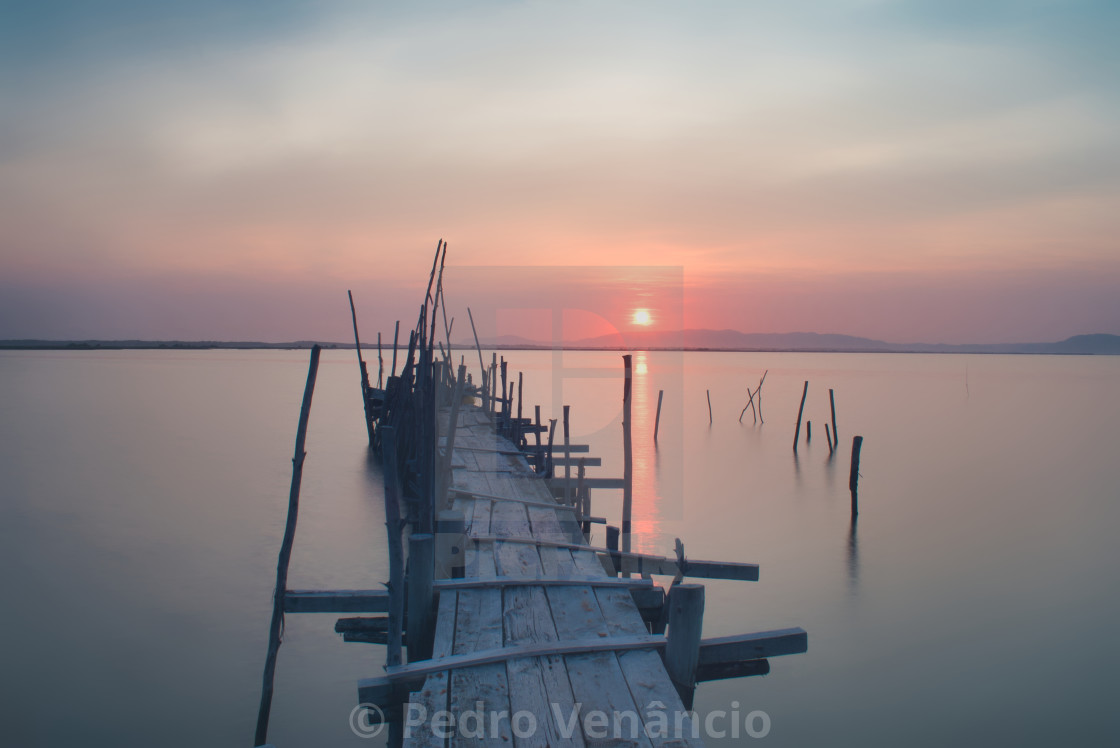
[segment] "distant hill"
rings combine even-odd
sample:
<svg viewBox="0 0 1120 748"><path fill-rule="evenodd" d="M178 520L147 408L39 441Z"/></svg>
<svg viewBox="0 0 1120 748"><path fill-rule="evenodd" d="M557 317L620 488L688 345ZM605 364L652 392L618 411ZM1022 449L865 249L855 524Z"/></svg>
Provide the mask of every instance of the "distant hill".
<svg viewBox="0 0 1120 748"><path fill-rule="evenodd" d="M1104 355L1120 355L1120 336L1108 334L1077 335L1054 343L965 344L892 343L854 336L805 332L783 333L745 333L733 330L690 329L681 331L637 331L623 336L616 334L579 340L565 344L564 348L597 350L646 349L740 351L965 353ZM305 349L315 345L315 341L297 341L281 343L210 341L175 341L109 340L59 341L31 339L0 340L0 349L14 350L211 349ZM511 335L481 340L483 347L510 349L551 349L554 345ZM351 343L321 342L323 348L352 348ZM474 348L474 339L455 343L458 349ZM366 343L362 348L376 348Z"/></svg>

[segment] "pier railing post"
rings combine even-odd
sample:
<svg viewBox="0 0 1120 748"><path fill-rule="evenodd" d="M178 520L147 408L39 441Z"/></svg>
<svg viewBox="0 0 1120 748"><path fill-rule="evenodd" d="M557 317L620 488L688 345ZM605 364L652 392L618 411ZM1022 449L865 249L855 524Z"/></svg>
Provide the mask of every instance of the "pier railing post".
<svg viewBox="0 0 1120 748"><path fill-rule="evenodd" d="M409 536L409 570L407 586L408 607L407 612L407 648L409 663L430 658L432 646L431 637L434 628L432 624L434 543L433 534L418 533Z"/></svg>
<svg viewBox="0 0 1120 748"><path fill-rule="evenodd" d="M695 672L698 665L704 607L704 586L697 584L677 584L670 588L668 604L669 608L668 635L664 658L666 669L678 692L686 709L692 709L695 686Z"/></svg>

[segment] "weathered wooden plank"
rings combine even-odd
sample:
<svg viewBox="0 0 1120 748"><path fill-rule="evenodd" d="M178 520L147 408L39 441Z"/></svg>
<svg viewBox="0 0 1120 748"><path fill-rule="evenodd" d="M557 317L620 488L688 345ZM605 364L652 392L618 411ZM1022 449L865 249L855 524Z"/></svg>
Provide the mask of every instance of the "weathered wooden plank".
<svg viewBox="0 0 1120 748"><path fill-rule="evenodd" d="M389 608L389 594L387 590L335 590L331 591L289 590L284 595L284 612L289 613L364 613L387 612Z"/></svg>
<svg viewBox="0 0 1120 748"><path fill-rule="evenodd" d="M581 574L576 574L568 577L549 576L535 577L519 577L497 576L489 578L479 577L433 580L433 589L440 591L453 589L462 590L480 588L495 588L529 586L551 587L564 586L616 587L631 588L646 588L654 586L652 580L641 578L622 579Z"/></svg>
<svg viewBox="0 0 1120 748"><path fill-rule="evenodd" d="M723 662L760 659L776 656L805 653L807 649L807 633L799 627L767 631L740 635L706 639L701 641L699 664L708 665Z"/></svg>
<svg viewBox="0 0 1120 748"><path fill-rule="evenodd" d="M509 682L511 713L526 712L537 717L537 729L524 737L515 732L517 748L545 748L551 746L582 748L583 742L578 732L566 737L552 718L554 708L568 714L574 707L574 701L563 657L556 655L541 657L514 658L506 661L507 677ZM503 616L507 646L554 643L557 637L544 589L539 587L509 588L505 594ZM533 576L543 576L539 557L534 546L500 543L494 547L496 567L504 575L523 574ZM495 534L524 536L532 533L525 507L519 504L502 503L495 506L491 529Z"/></svg>
<svg viewBox="0 0 1120 748"><path fill-rule="evenodd" d="M502 593L500 588L466 589L459 591L452 656L501 647L503 642ZM452 713L461 715L468 711L480 711L488 715L509 714L510 703L508 682L504 663L497 662L453 671L450 678L449 706ZM513 738L508 716L496 721L494 725L487 724L482 736L461 730L453 731L449 741L449 746L509 746ZM474 567L477 577L495 577L496 570L492 549L479 549L477 544L469 544L466 552L468 568ZM475 502L475 511L471 530L489 533L492 508L489 502Z"/></svg>

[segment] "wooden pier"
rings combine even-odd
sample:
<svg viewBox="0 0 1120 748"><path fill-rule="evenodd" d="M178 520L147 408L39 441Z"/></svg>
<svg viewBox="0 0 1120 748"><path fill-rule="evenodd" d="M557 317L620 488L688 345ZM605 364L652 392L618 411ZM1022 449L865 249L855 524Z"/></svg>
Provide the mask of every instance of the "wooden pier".
<svg viewBox="0 0 1120 748"><path fill-rule="evenodd" d="M749 563L698 561L686 558L679 539L673 557L629 553L629 534L608 526L605 547L594 545L591 529L606 520L592 516L591 487L631 494L629 464L623 479L586 479L587 446L570 444L565 407L562 444L556 444L556 423L521 417L520 386L507 385L506 361L479 359L481 379L474 383L461 362L453 372L449 328L442 359L436 357L434 328L443 286L434 264L431 283L400 374L394 364L383 390L370 385L364 361L361 365L363 404L372 447L383 455L390 576L387 589L298 591L283 588L286 572L277 575L278 614L312 612L368 615L339 619L335 629L349 641L387 645L385 670L357 683L358 700L368 719L388 722L391 745L589 746L593 745L702 746L700 723L690 710L697 681L768 674L770 657L807 651L807 634L798 628L702 640L703 588L685 578L759 579L759 567ZM627 356L622 408L629 413L630 370ZM267 730L267 710L263 704L256 744L263 744ZM671 578L668 590L654 582L653 575ZM265 690L271 694L271 674L266 667ZM619 523L629 530L628 510Z"/></svg>

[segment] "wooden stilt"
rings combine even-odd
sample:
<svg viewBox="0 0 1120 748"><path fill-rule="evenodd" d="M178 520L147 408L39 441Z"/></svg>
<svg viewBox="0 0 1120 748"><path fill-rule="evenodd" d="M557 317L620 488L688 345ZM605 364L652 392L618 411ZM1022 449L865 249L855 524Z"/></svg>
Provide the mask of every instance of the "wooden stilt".
<svg viewBox="0 0 1120 748"><path fill-rule="evenodd" d="M678 584L671 587L668 601L669 611L667 644L664 657L666 669L678 692L686 709L692 709L695 686L695 675L699 659L704 603L704 586L697 584Z"/></svg>
<svg viewBox="0 0 1120 748"><path fill-rule="evenodd" d="M272 700L276 663L283 625L287 575L297 522L302 471L306 453L304 449L310 410L320 355L320 346L314 345L311 350L310 361L297 430L287 517L277 565L277 575L273 601L273 610L269 633L269 642L263 676L261 699L256 727L254 746L267 744L267 733Z"/></svg>
<svg viewBox="0 0 1120 748"><path fill-rule="evenodd" d="M834 391L831 387L829 391L832 428L832 440L834 444L838 445L838 433L836 425L835 405L834 396Z"/></svg>
<svg viewBox="0 0 1120 748"><path fill-rule="evenodd" d="M851 458L849 486L851 494L851 515L854 519L858 514L858 490L859 468L860 456L864 437L856 435L853 439Z"/></svg>
<svg viewBox="0 0 1120 748"><path fill-rule="evenodd" d="M409 538L409 569L407 587L407 619L408 661L413 662L429 659L431 654L431 634L433 630L433 585L434 539L432 534L414 533Z"/></svg>

